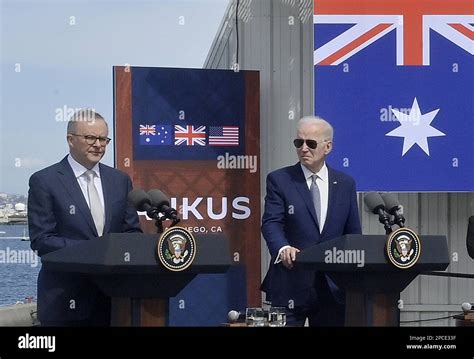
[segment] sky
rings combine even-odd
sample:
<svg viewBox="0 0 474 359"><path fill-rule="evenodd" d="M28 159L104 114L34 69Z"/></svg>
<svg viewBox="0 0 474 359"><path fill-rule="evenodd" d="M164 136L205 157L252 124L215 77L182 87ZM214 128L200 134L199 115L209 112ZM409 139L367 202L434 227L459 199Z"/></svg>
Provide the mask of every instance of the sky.
<svg viewBox="0 0 474 359"><path fill-rule="evenodd" d="M229 2L228 0L114 0L77 0L47 1L0 0L1 31L0 76L0 191L12 194L27 194L29 176L38 170L59 161L67 154L66 131L68 112L78 108L94 108L105 117L111 126L113 118L113 92L112 65L122 65L158 67L202 68L205 60ZM113 140L102 162L113 166Z"/></svg>

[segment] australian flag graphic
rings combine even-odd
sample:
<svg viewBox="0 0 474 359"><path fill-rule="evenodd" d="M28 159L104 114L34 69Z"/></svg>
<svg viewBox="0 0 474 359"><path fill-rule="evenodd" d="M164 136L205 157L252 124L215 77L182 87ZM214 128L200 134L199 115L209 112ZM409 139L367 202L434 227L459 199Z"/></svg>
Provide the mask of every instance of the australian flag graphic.
<svg viewBox="0 0 474 359"><path fill-rule="evenodd" d="M474 190L474 10L471 0L359 0L314 0L314 33L315 113L329 121L335 129L333 149L328 158L328 165L347 172L355 178L358 191L426 191L445 192Z"/></svg>

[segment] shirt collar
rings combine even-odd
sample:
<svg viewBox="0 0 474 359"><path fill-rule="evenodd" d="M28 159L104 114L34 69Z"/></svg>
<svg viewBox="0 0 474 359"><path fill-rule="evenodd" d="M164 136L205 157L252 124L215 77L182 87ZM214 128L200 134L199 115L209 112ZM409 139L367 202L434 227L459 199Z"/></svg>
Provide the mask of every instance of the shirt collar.
<svg viewBox="0 0 474 359"><path fill-rule="evenodd" d="M306 167L304 165L300 164L305 177L307 180L314 174L316 174L322 181L327 182L328 180L328 169L325 163L324 163L320 170L316 173L314 173L311 171Z"/></svg>
<svg viewBox="0 0 474 359"><path fill-rule="evenodd" d="M83 175L88 169L81 164L75 160L71 154L69 154L67 159L73 171L76 178L77 178ZM99 162L98 164L97 162L91 170L95 172L96 176L100 178Z"/></svg>

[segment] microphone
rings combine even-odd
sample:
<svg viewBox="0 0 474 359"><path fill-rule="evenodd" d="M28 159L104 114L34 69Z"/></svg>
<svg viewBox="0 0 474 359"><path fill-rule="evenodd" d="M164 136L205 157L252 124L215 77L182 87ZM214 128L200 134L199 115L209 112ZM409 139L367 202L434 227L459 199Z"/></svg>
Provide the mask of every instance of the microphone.
<svg viewBox="0 0 474 359"><path fill-rule="evenodd" d="M379 193L374 192L370 192L364 197L364 201L367 206L372 213L378 214L380 223L383 224L387 234L391 233L392 231L389 214L386 211L383 199L382 198Z"/></svg>
<svg viewBox="0 0 474 359"><path fill-rule="evenodd" d="M469 218L466 240L467 250L470 257L474 259L474 215Z"/></svg>
<svg viewBox="0 0 474 359"><path fill-rule="evenodd" d="M128 202L139 211L145 211L149 217L155 219L159 219L159 212L156 207L152 206L152 200L148 194L142 189L136 189L129 192L128 197Z"/></svg>
<svg viewBox="0 0 474 359"><path fill-rule="evenodd" d="M394 216L394 222L400 227L404 227L405 225L405 219L402 213L401 212L400 204L398 200L393 194L389 193L382 193L381 196L389 213Z"/></svg>
<svg viewBox="0 0 474 359"><path fill-rule="evenodd" d="M462 303L461 307L464 313L466 313L473 310L473 305L470 303L464 302L466 303Z"/></svg>
<svg viewBox="0 0 474 359"><path fill-rule="evenodd" d="M169 199L163 192L157 189L153 189L148 191L148 195L151 200L152 205L156 207L159 212L164 214L165 218L171 219L177 223L179 220L176 209L170 207Z"/></svg>

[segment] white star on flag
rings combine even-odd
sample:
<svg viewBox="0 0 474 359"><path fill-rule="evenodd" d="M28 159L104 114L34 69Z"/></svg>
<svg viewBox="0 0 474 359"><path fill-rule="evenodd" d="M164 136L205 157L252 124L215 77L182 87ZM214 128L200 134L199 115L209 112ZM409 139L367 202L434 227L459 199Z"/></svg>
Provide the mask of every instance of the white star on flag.
<svg viewBox="0 0 474 359"><path fill-rule="evenodd" d="M402 154L403 157L411 147L416 143L429 157L430 153L427 138L432 137L444 136L446 134L431 126L431 122L433 121L439 110L438 109L422 115L416 98L416 96L409 114L403 113L397 110L392 109L392 111L401 125L395 129L386 134L386 136L403 137L404 139Z"/></svg>

